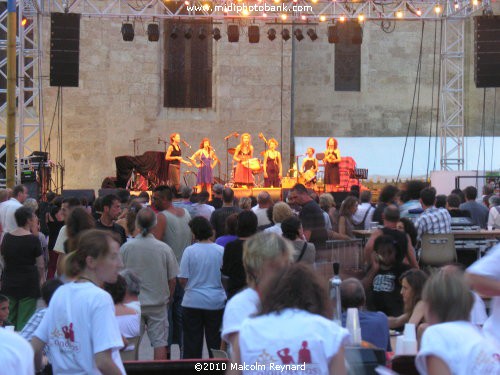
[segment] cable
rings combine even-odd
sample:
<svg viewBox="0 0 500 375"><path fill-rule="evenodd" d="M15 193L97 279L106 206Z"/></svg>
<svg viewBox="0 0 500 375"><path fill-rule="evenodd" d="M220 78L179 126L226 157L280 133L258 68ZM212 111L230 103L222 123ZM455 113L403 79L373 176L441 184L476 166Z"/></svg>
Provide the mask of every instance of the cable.
<svg viewBox="0 0 500 375"><path fill-rule="evenodd" d="M482 117L482 121L480 137L479 149L478 156L476 172L476 188L477 186L477 181L479 173L479 166L480 162L481 148L483 142L484 144L484 140L485 120L485 114L486 94L486 88L484 88L483 91L483 96Z"/></svg>
<svg viewBox="0 0 500 375"><path fill-rule="evenodd" d="M495 87L494 92L494 96L493 115L493 119L492 138L491 159L490 162L490 171L494 172L493 171L493 161L494 153L495 147L494 149L495 137L496 117L496 97L497 91Z"/></svg>
<svg viewBox="0 0 500 375"><path fill-rule="evenodd" d="M430 154L431 150L431 142L433 126L433 121L434 99L435 76L436 66L436 57L437 35L437 24L438 23L434 22L435 27L434 38L433 64L432 77L431 103L430 116L429 132L428 141L427 164L426 173L426 181L428 181L429 177Z"/></svg>
<svg viewBox="0 0 500 375"><path fill-rule="evenodd" d="M418 124L419 107L420 101L421 78L422 62L423 41L423 37L424 29L425 22L423 20L422 25L422 32L420 50L419 54L418 75L418 80L417 103L416 107L415 126L414 136L413 149L411 168L410 178L413 179L414 160L416 151L416 143Z"/></svg>

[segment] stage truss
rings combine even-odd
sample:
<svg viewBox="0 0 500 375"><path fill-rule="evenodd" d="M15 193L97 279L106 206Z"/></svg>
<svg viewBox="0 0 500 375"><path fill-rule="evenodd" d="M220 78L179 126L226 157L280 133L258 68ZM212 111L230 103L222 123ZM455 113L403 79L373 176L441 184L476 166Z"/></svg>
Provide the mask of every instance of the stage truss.
<svg viewBox="0 0 500 375"><path fill-rule="evenodd" d="M151 21L166 19L211 19L214 23L235 22L241 25L249 24L257 20L267 23L302 25L307 24L317 25L335 23L342 19L357 19L363 21L399 21L444 20L443 45L441 53L441 118L439 124L439 133L441 140L441 169L464 169L464 39L465 19L490 7L490 0L480 2L475 0L469 1L446 0L436 1L327 1L323 0L313 1L296 0L266 3L277 8L270 8L266 11L245 11L237 5L243 6L243 1L199 1L119 0L18 0L18 35L17 39L18 75L16 95L18 102L16 136L18 165L16 178L19 183L21 158L33 151L27 144L31 139L38 138L36 143L42 151L43 131L42 58L41 44L42 22L52 12L64 12L81 13L83 17ZM0 40L0 73L6 83L7 13L6 0L1 0L0 26L3 36ZM0 105L0 139L6 139L6 102ZM244 4L265 6L266 2L254 0ZM6 93L6 84L0 87L0 94ZM24 16L28 22L27 26L22 26L21 21ZM5 171L5 165L0 162L0 172ZM5 156L5 149L0 154L0 160ZM5 186L5 180L0 179L0 186Z"/></svg>

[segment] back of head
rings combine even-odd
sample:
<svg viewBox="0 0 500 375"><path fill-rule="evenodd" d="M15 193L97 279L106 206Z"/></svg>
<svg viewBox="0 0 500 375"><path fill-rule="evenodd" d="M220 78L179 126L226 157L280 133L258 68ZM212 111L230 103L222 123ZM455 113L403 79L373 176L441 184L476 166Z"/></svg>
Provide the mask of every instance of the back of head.
<svg viewBox="0 0 500 375"><path fill-rule="evenodd" d="M379 196L379 201L387 204L393 201L394 201L395 197L399 190L396 186L392 185L386 185L382 190Z"/></svg>
<svg viewBox="0 0 500 375"><path fill-rule="evenodd" d="M307 188L302 184L298 183L299 184L295 184L292 188L291 191L295 191L298 194L308 194Z"/></svg>
<svg viewBox="0 0 500 375"><path fill-rule="evenodd" d="M441 194L436 196L436 202L435 204L436 208L444 208L446 207L446 203L447 199L446 195L441 195Z"/></svg>
<svg viewBox="0 0 500 375"><path fill-rule="evenodd" d="M37 200L33 198L28 198L24 201L23 205L32 209L33 212L35 212L37 211L39 206Z"/></svg>
<svg viewBox="0 0 500 375"><path fill-rule="evenodd" d="M34 213L34 212L31 208L24 206L20 206L15 212L14 216L18 227L22 227L26 226L29 220L33 217Z"/></svg>
<svg viewBox="0 0 500 375"><path fill-rule="evenodd" d="M209 193L206 191L201 191L198 195L198 203L202 204L206 204L208 202L209 198Z"/></svg>
<svg viewBox="0 0 500 375"><path fill-rule="evenodd" d="M369 190L365 190L361 192L360 197L360 202L363 203L371 203L372 194Z"/></svg>
<svg viewBox="0 0 500 375"><path fill-rule="evenodd" d="M359 280L355 278L349 278L344 280L343 280L340 286L340 291L342 308L346 310L349 308L360 308L364 306L366 302L366 297L365 292L363 286Z"/></svg>
<svg viewBox="0 0 500 375"><path fill-rule="evenodd" d="M352 216L352 210L357 203L358 201L356 197L352 196L347 196L342 203L339 211L339 215L342 216L348 216L348 217Z"/></svg>
<svg viewBox="0 0 500 375"><path fill-rule="evenodd" d="M470 314L474 299L462 273L456 272L447 272L439 271L429 278L423 290L423 299L426 303L428 308L428 321L432 324L456 321L465 321L469 320Z"/></svg>
<svg viewBox="0 0 500 375"><path fill-rule="evenodd" d="M253 283L258 284L261 278L264 264L268 262L278 261L283 258L292 263L294 250L293 246L289 241L274 233L266 232L259 232L245 241L243 247L243 264L246 272L247 280L249 284Z"/></svg>
<svg viewBox="0 0 500 375"><path fill-rule="evenodd" d="M47 281L42 285L41 292L42 298L46 305L48 306L53 295L58 288L63 285L63 282L59 279L52 279Z"/></svg>
<svg viewBox="0 0 500 375"><path fill-rule="evenodd" d="M192 193L193 192L191 187L187 186L182 186L181 189L181 198L185 199L189 199Z"/></svg>
<svg viewBox="0 0 500 375"><path fill-rule="evenodd" d="M131 202L128 208L126 218L126 224L127 230L130 235L133 235L135 231L136 227L136 220L137 214L143 207L139 200L137 199Z"/></svg>
<svg viewBox="0 0 500 375"><path fill-rule="evenodd" d="M12 197L16 198L17 199L19 195L25 191L26 187L24 185L20 184L15 186L14 187L12 191Z"/></svg>
<svg viewBox="0 0 500 375"><path fill-rule="evenodd" d="M287 268L275 273L270 279L263 284L261 289L262 301L261 315L278 312L288 308L301 310L328 318L330 317L331 307L327 297L327 293L325 284L313 270L310 266L304 264L300 262L291 265Z"/></svg>
<svg viewBox="0 0 500 375"><path fill-rule="evenodd" d="M332 195L329 193L324 193L319 196L319 204L322 209L326 211L330 210L329 209L335 205L335 202Z"/></svg>
<svg viewBox="0 0 500 375"><path fill-rule="evenodd" d="M263 191L259 193L257 197L257 203L260 205L267 205L272 203L271 195L266 191Z"/></svg>
<svg viewBox="0 0 500 375"><path fill-rule="evenodd" d="M252 202L250 197L243 197L241 198L240 198L238 203L239 207L243 210L250 210L252 206Z"/></svg>
<svg viewBox="0 0 500 375"><path fill-rule="evenodd" d="M67 197L69 198L64 198L62 203L66 204L68 208L69 209L70 209L81 206L81 203L79 199L75 197Z"/></svg>
<svg viewBox="0 0 500 375"><path fill-rule="evenodd" d="M155 227L156 223L156 215L151 208L147 207L148 208L141 208L137 214L136 219L136 227L140 230L142 235L145 236Z"/></svg>
<svg viewBox="0 0 500 375"><path fill-rule="evenodd" d="M406 183L407 186L406 191L407 197L411 200L418 200L420 197L420 192L426 187L426 183L422 181L418 180L412 180Z"/></svg>
<svg viewBox="0 0 500 375"><path fill-rule="evenodd" d="M222 194L222 196L223 202L228 204L233 202L234 198L234 191L230 188L224 188Z"/></svg>
<svg viewBox="0 0 500 375"><path fill-rule="evenodd" d="M422 204L428 207L433 206L434 206L436 199L436 193L435 189L431 188L424 188L420 193L420 198L422 202Z"/></svg>
<svg viewBox="0 0 500 375"><path fill-rule="evenodd" d="M384 209L383 216L384 220L385 220L392 223L396 223L398 222L400 218L400 214L399 209L397 206L393 205L389 205Z"/></svg>
<svg viewBox="0 0 500 375"><path fill-rule="evenodd" d="M130 191L129 191L125 189L121 188L117 190L116 194L119 199L121 204L126 204L128 201L130 197Z"/></svg>
<svg viewBox="0 0 500 375"><path fill-rule="evenodd" d="M156 187L154 190L155 193L159 193L158 194L162 199L166 199L166 201L171 202L173 198L173 192L172 190L169 186L163 185Z"/></svg>
<svg viewBox="0 0 500 375"><path fill-rule="evenodd" d="M272 221L275 223L281 223L286 219L292 216L293 215L293 211L292 210L288 204L284 202L278 202L273 206L272 215Z"/></svg>
<svg viewBox="0 0 500 375"><path fill-rule="evenodd" d="M0 189L0 203L5 201L9 199L9 191L6 189Z"/></svg>
<svg viewBox="0 0 500 375"><path fill-rule="evenodd" d="M223 191L224 188L223 185L219 184L215 184L212 189L213 194L221 195Z"/></svg>
<svg viewBox="0 0 500 375"><path fill-rule="evenodd" d="M458 209L461 203L460 197L456 194L450 194L447 198L447 204L449 208L456 208Z"/></svg>
<svg viewBox="0 0 500 375"><path fill-rule="evenodd" d="M148 193L149 192L143 191L138 195L138 199L142 200L145 204L149 204L150 200L150 197Z"/></svg>
<svg viewBox="0 0 500 375"><path fill-rule="evenodd" d="M301 222L299 218L293 215L284 220L281 224L282 233L283 237L284 237L292 241L294 241L299 235L299 230L301 226Z"/></svg>
<svg viewBox="0 0 500 375"><path fill-rule="evenodd" d="M75 250L76 243L78 234L86 230L95 228L95 221L91 215L82 207L77 207L71 210L69 217L67 219L67 236L68 234L67 250L71 251Z"/></svg>
<svg viewBox="0 0 500 375"><path fill-rule="evenodd" d="M237 223L237 235L240 237L248 237L256 233L258 225L258 221L257 217L253 211L249 210L245 210L238 214Z"/></svg>
<svg viewBox="0 0 500 375"><path fill-rule="evenodd" d="M213 230L211 225L209 221L205 217L201 216L196 216L189 222L189 226L192 232L195 239L201 241L210 239L213 235Z"/></svg>
<svg viewBox="0 0 500 375"><path fill-rule="evenodd" d="M500 196L498 195L493 195L489 197L489 201L490 207L495 207L500 205Z"/></svg>
<svg viewBox="0 0 500 375"><path fill-rule="evenodd" d="M473 186L469 186L464 189L464 194L466 199L469 200L476 200L477 198L477 189Z"/></svg>
<svg viewBox="0 0 500 375"><path fill-rule="evenodd" d="M103 289L107 291L111 296L115 305L123 302L123 301L125 297L127 288L127 284L125 278L121 275L119 274L115 283L104 283L104 287Z"/></svg>
<svg viewBox="0 0 500 375"><path fill-rule="evenodd" d="M225 227L225 233L228 235L236 235L237 231L238 214L237 213L233 213L226 218Z"/></svg>

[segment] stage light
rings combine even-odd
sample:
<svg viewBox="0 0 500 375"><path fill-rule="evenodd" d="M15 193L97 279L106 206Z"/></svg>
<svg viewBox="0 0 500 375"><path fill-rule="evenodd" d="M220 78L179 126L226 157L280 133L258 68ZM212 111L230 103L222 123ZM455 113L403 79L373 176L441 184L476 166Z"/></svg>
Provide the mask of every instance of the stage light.
<svg viewBox="0 0 500 375"><path fill-rule="evenodd" d="M221 39L221 33L219 28L214 28L212 33L213 35L214 40L218 41L219 40Z"/></svg>
<svg viewBox="0 0 500 375"><path fill-rule="evenodd" d="M434 12L437 14L440 14L442 10L440 6L438 5L437 4L434 8Z"/></svg>
<svg viewBox="0 0 500 375"><path fill-rule="evenodd" d="M210 9L210 5L206 3L203 5L203 10L208 12Z"/></svg>
<svg viewBox="0 0 500 375"><path fill-rule="evenodd" d="M358 21L360 22L364 22L365 18L366 17L362 14L358 15Z"/></svg>
<svg viewBox="0 0 500 375"><path fill-rule="evenodd" d="M325 22L326 20L326 16L324 15L320 15L319 17L319 21L321 22Z"/></svg>
<svg viewBox="0 0 500 375"><path fill-rule="evenodd" d="M417 9L416 12L417 16L421 16L422 15L422 11L419 9Z"/></svg>
<svg viewBox="0 0 500 375"><path fill-rule="evenodd" d="M399 10L397 12L396 10L395 16L396 14L396 18L403 18L403 11Z"/></svg>
<svg viewBox="0 0 500 375"><path fill-rule="evenodd" d="M199 31L198 37L201 41L202 40L206 39L207 36L206 31L204 27L201 27Z"/></svg>
<svg viewBox="0 0 500 375"><path fill-rule="evenodd" d="M339 17L339 20L341 23L345 22L346 18L344 15L343 15Z"/></svg>
<svg viewBox="0 0 500 375"><path fill-rule="evenodd" d="M178 27L175 25L174 25L170 34L170 36L172 39L176 39L178 36Z"/></svg>
<svg viewBox="0 0 500 375"><path fill-rule="evenodd" d="M249 43L259 43L260 37L260 33L259 26L254 25L250 25L249 27L248 25L248 35Z"/></svg>
<svg viewBox="0 0 500 375"><path fill-rule="evenodd" d="M303 40L304 38L303 34L301 29L296 29L294 32L295 37L299 42Z"/></svg>
<svg viewBox="0 0 500 375"><path fill-rule="evenodd" d="M121 30L123 41L133 41L134 37L134 29L133 24L129 22L126 22L122 24Z"/></svg>
<svg viewBox="0 0 500 375"><path fill-rule="evenodd" d="M290 35L290 31L286 28L281 31L281 35L283 40L287 41L289 40L291 36Z"/></svg>
<svg viewBox="0 0 500 375"><path fill-rule="evenodd" d="M230 24L227 28L228 41L232 43L240 41L239 40L239 26L234 24Z"/></svg>
<svg viewBox="0 0 500 375"><path fill-rule="evenodd" d="M459 9L459 5L457 1L456 2L455 0L454 5L455 10L458 10Z"/></svg>
<svg viewBox="0 0 500 375"><path fill-rule="evenodd" d="M479 4L479 1L477 0L473 0L472 3L475 7L476 6Z"/></svg>
<svg viewBox="0 0 500 375"><path fill-rule="evenodd" d="M276 30L274 28L270 28L267 33L268 37L269 40L272 41L276 39Z"/></svg>
<svg viewBox="0 0 500 375"><path fill-rule="evenodd" d="M23 16L21 22L21 26L24 27L28 24L28 22L27 18Z"/></svg>
<svg viewBox="0 0 500 375"><path fill-rule="evenodd" d="M331 43L338 43L340 40L338 26L334 25L328 27L328 42Z"/></svg>
<svg viewBox="0 0 500 375"><path fill-rule="evenodd" d="M243 17L244 16L245 17L249 15L251 13L247 10L249 9L244 8L246 9L243 9L241 13Z"/></svg>
<svg viewBox="0 0 500 375"><path fill-rule="evenodd" d="M153 42L157 42L159 39L159 24L157 23L150 23L152 24L148 24L147 29L148 41Z"/></svg>
<svg viewBox="0 0 500 375"><path fill-rule="evenodd" d="M308 18L304 15L301 15L301 19L302 21L306 21L307 19Z"/></svg>
<svg viewBox="0 0 500 375"><path fill-rule="evenodd" d="M287 19L287 15L285 14L281 14L281 16L280 16L283 21L285 21Z"/></svg>
<svg viewBox="0 0 500 375"><path fill-rule="evenodd" d="M193 28L189 27L185 30L184 35L184 37L187 39L191 39L192 35L192 29Z"/></svg>
<svg viewBox="0 0 500 375"><path fill-rule="evenodd" d="M310 28L309 30L308 28L307 35L310 37L311 41L314 41L318 39L317 33L316 33L314 29Z"/></svg>

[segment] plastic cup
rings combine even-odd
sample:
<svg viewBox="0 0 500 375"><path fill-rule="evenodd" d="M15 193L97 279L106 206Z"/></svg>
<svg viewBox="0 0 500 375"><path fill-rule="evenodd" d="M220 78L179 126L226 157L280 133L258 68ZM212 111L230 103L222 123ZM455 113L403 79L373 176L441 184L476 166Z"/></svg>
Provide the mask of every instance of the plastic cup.
<svg viewBox="0 0 500 375"><path fill-rule="evenodd" d="M404 339L407 341L416 341L416 333L415 324L410 323L406 323L405 325L404 332Z"/></svg>
<svg viewBox="0 0 500 375"><path fill-rule="evenodd" d="M370 227L369 227L372 231L377 229L378 227L378 222L370 222Z"/></svg>
<svg viewBox="0 0 500 375"><path fill-rule="evenodd" d="M395 355L403 355L405 354L404 347L404 337L401 335L396 337L396 342Z"/></svg>
<svg viewBox="0 0 500 375"><path fill-rule="evenodd" d="M404 354L407 355L413 355L417 354L418 351L417 342L416 340L409 340L403 339L403 346Z"/></svg>
<svg viewBox="0 0 500 375"><path fill-rule="evenodd" d="M346 323L346 327L350 333L351 339L352 344L357 345L361 344L361 330L359 320L358 308L348 308L347 311Z"/></svg>

